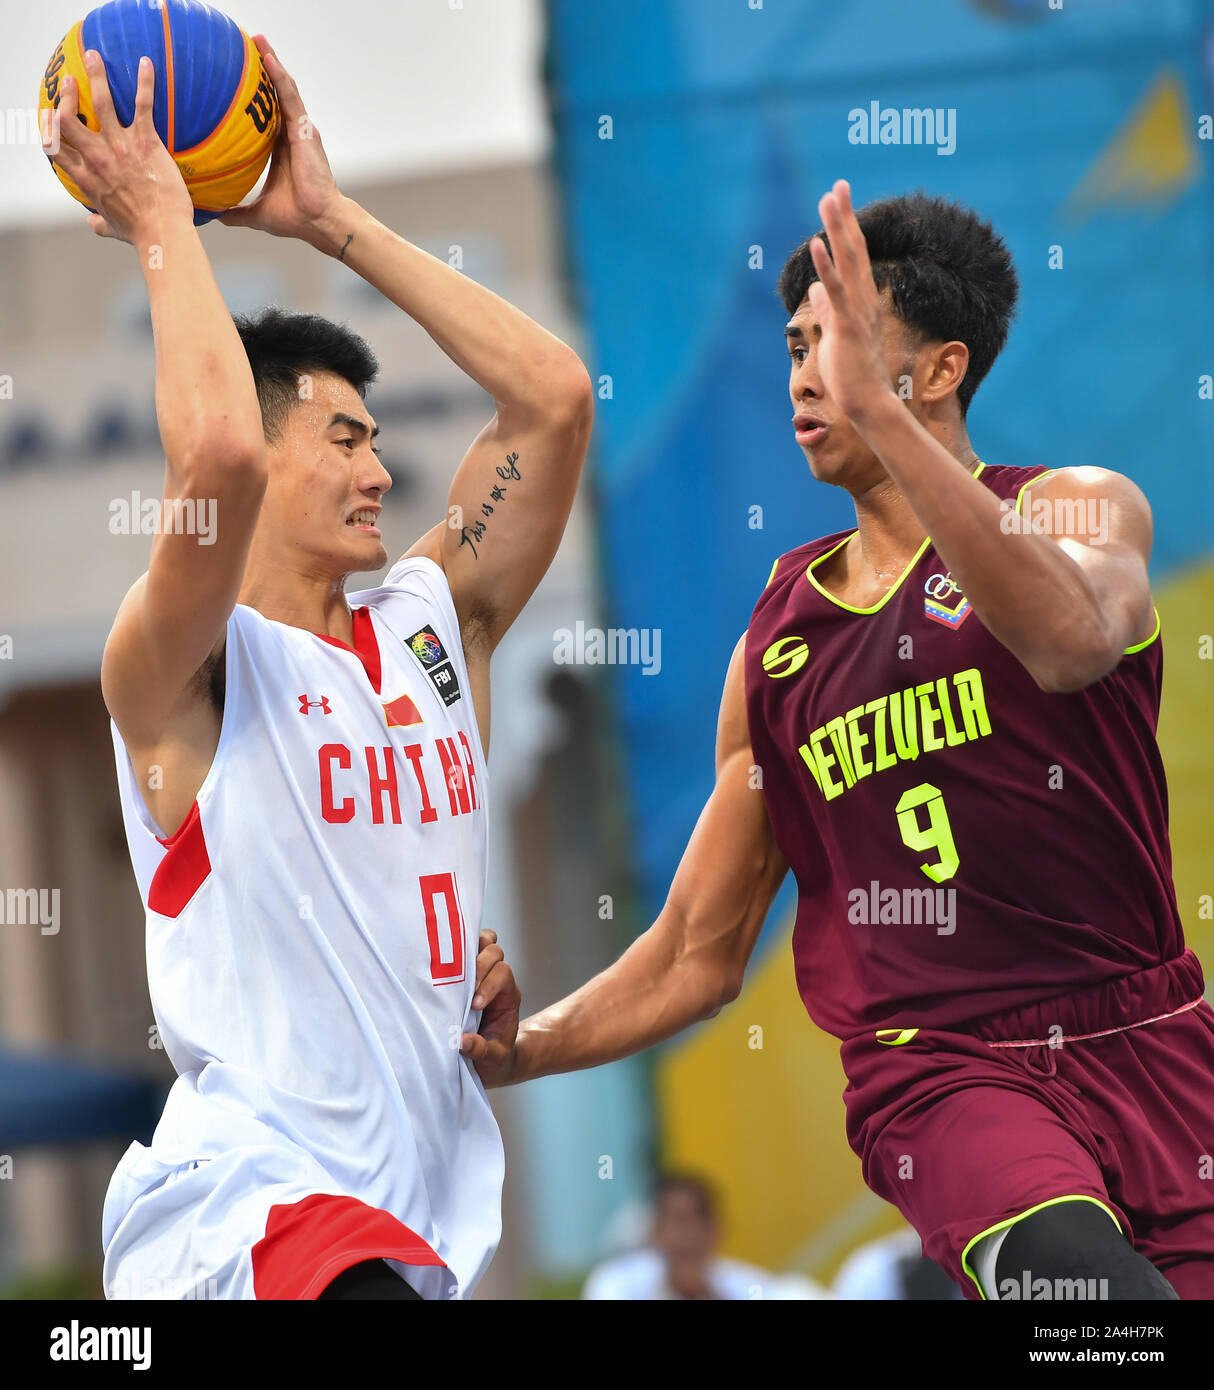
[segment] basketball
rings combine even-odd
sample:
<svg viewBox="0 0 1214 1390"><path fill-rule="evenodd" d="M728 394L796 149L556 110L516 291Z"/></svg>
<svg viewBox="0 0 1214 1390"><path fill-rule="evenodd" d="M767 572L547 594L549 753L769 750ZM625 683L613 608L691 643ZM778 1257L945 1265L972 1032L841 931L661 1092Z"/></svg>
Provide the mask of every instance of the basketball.
<svg viewBox="0 0 1214 1390"><path fill-rule="evenodd" d="M255 43L229 17L197 0L110 0L73 25L55 50L45 70L40 89L39 116L46 129L44 112L58 107L63 76L70 72L78 82L80 116L93 131L99 129L84 61L85 51L95 49L102 57L117 118L126 126L133 119L139 59L148 55L155 65L154 125L180 169L194 205L196 226L209 221L241 202L259 178L269 158L279 125L279 104ZM51 159L52 168L72 196L87 206L80 189Z"/></svg>

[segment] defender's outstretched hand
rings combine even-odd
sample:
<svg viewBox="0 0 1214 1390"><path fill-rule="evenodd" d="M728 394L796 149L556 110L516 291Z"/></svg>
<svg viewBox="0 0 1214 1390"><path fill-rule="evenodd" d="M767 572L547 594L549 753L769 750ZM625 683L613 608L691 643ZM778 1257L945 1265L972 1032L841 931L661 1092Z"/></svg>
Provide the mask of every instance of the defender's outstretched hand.
<svg viewBox="0 0 1214 1390"><path fill-rule="evenodd" d="M521 996L510 966L504 961L504 952L496 944L497 934L488 928L480 931L473 1007L483 1009L479 1033L463 1033L461 1040L461 1052L473 1062L484 1085L490 1087L507 1084L514 1059L514 1048L518 1030Z"/></svg>
<svg viewBox="0 0 1214 1390"><path fill-rule="evenodd" d="M135 243L142 227L155 228L165 214L185 216L192 224L193 206L181 172L156 131L152 116L155 70L149 57L140 59L132 124L123 127L114 110L103 60L95 50L88 50L84 56L92 103L101 130L93 132L79 118L79 88L73 76L64 74L56 115L60 147L53 157L56 164L71 178L97 212L89 215L89 225L97 234ZM43 141L44 152L51 154L50 142Z"/></svg>
<svg viewBox="0 0 1214 1390"><path fill-rule="evenodd" d="M255 228L277 236L298 238L319 246L317 225L341 198L318 132L309 120L296 83L284 67L263 34L254 38L279 99L281 121L267 180L260 195L253 202L234 209L219 219L227 225Z"/></svg>
<svg viewBox="0 0 1214 1390"><path fill-rule="evenodd" d="M824 229L830 241L830 250L819 236L810 241L811 255L820 280L809 287L809 301L823 331L817 361L826 393L853 422L892 392L881 324L880 295L874 283L866 242L854 211L848 182L840 179L818 203Z"/></svg>

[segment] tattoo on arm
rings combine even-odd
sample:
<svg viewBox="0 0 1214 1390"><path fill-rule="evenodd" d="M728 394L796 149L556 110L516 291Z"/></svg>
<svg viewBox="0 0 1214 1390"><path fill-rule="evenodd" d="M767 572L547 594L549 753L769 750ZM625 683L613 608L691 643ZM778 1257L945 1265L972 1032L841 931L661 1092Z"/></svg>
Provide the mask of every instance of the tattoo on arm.
<svg viewBox="0 0 1214 1390"><path fill-rule="evenodd" d="M472 525L461 528L461 546L468 545L472 551L474 558L478 558L477 544L482 540L487 530L486 520L477 519ZM521 472L517 469L518 452L512 452L506 456L506 464L495 467L497 475L505 481L521 481ZM507 489L498 483L490 489L489 496L492 501L500 505L505 499ZM481 515L485 518L492 516L495 509L489 500L481 504Z"/></svg>
<svg viewBox="0 0 1214 1390"><path fill-rule="evenodd" d="M349 246L353 239L353 234L348 234L345 242L337 258L339 262L344 261L344 256Z"/></svg>

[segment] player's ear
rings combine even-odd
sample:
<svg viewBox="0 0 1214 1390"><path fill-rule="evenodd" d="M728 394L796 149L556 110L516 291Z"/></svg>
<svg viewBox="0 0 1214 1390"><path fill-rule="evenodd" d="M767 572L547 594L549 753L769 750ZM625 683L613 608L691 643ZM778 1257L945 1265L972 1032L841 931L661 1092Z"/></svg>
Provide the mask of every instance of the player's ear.
<svg viewBox="0 0 1214 1390"><path fill-rule="evenodd" d="M920 394L924 403L935 403L956 392L967 374L969 362L969 350L964 343L954 340L934 346L929 353L930 368Z"/></svg>

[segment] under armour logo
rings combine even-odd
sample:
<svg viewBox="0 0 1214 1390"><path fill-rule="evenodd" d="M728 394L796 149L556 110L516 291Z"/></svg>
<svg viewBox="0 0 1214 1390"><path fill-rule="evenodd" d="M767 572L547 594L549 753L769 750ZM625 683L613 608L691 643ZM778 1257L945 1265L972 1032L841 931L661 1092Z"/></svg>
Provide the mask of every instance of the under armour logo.
<svg viewBox="0 0 1214 1390"><path fill-rule="evenodd" d="M332 713L329 703L328 698L323 696L319 700L313 701L309 700L306 694L298 696L300 707L300 712L306 715L309 714L311 708L318 708L322 709L324 714L328 715Z"/></svg>

